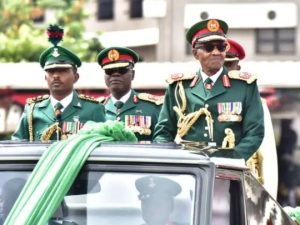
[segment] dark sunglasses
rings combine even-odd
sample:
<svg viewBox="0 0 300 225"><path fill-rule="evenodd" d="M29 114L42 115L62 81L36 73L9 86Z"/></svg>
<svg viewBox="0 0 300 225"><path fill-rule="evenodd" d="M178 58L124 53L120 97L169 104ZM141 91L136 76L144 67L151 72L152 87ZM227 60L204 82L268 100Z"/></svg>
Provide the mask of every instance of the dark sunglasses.
<svg viewBox="0 0 300 225"><path fill-rule="evenodd" d="M120 67L122 68L118 68L106 69L104 70L106 75L111 75L115 73L123 75L127 73L130 69L129 67Z"/></svg>
<svg viewBox="0 0 300 225"><path fill-rule="evenodd" d="M197 49L201 49L209 53L213 51L216 47L219 52L224 52L226 50L227 46L227 44L223 43L214 44L210 43L204 43L199 44L196 44L195 47Z"/></svg>

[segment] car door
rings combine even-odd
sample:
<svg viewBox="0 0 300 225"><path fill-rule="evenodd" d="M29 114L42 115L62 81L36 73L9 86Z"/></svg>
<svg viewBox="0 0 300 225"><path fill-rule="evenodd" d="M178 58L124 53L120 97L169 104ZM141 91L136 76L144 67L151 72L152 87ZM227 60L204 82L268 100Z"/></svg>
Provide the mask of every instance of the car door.
<svg viewBox="0 0 300 225"><path fill-rule="evenodd" d="M253 175L248 172L245 172L245 200L246 206L247 220L249 225L289 225L294 223L288 215L284 211L277 201L267 192L253 176Z"/></svg>

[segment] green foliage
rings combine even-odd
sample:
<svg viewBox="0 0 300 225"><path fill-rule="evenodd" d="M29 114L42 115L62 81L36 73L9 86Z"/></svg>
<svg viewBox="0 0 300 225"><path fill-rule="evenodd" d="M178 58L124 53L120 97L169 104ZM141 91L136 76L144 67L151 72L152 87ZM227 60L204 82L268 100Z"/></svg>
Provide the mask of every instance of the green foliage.
<svg viewBox="0 0 300 225"><path fill-rule="evenodd" d="M286 212L293 220L294 222L295 220L296 224L300 224L300 207L296 207L294 208L289 206L285 206L287 207L284 207L284 209Z"/></svg>
<svg viewBox="0 0 300 225"><path fill-rule="evenodd" d="M0 37L0 62L11 62L32 61L38 61L40 53L48 46L47 39L43 37L43 33L39 30L31 29L29 25L23 25L19 26L18 30L13 31L9 29L6 34L1 32Z"/></svg>
<svg viewBox="0 0 300 225"><path fill-rule="evenodd" d="M64 28L64 37L61 45L67 48L76 54L83 61L95 61L97 53L103 48L100 42L96 39L87 40L82 37L85 30L83 22L88 16L84 11L83 5L87 0L63 0L59 1L47 0L1 0L0 3L0 62L33 62L38 61L40 55L42 51L51 46L47 39L46 30L49 24L37 25L33 23L33 19L41 16L46 9L55 9L56 15L56 21L52 21Z"/></svg>
<svg viewBox="0 0 300 225"><path fill-rule="evenodd" d="M31 24L30 17L31 8L29 4L28 5L28 0L1 0L0 11L1 18L0 23L0 27L2 32L5 31L11 35L12 35L19 30L17 29L22 25L29 25Z"/></svg>

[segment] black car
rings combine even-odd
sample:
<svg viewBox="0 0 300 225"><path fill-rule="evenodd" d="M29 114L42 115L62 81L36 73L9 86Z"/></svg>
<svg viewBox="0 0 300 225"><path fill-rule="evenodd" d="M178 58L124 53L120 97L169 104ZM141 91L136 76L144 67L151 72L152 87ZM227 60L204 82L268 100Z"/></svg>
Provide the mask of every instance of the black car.
<svg viewBox="0 0 300 225"><path fill-rule="evenodd" d="M73 184L48 224L93 225L132 225L151 224L160 225L161 221L168 220L165 224L196 225L283 225L295 224L283 210L280 206L254 177L246 166L243 160L237 160L221 158L210 158L202 152L187 150L181 145L165 144L125 144L103 144L92 152ZM43 152L48 150L49 144L9 143L1 143L0 148L0 184L1 196L0 213L3 222L8 213Z"/></svg>

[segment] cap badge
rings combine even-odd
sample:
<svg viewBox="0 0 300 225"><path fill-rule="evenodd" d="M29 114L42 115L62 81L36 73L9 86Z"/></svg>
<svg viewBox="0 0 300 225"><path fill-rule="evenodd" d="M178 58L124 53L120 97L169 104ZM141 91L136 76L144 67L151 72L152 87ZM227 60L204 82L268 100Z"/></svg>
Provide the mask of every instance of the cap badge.
<svg viewBox="0 0 300 225"><path fill-rule="evenodd" d="M58 48L54 48L54 50L52 54L53 57L57 57L61 55L60 54L58 50Z"/></svg>
<svg viewBox="0 0 300 225"><path fill-rule="evenodd" d="M117 61L118 60L120 56L119 52L115 49L113 49L109 51L108 54L108 59L111 61Z"/></svg>
<svg viewBox="0 0 300 225"><path fill-rule="evenodd" d="M154 188L156 185L153 178L151 176L149 179L149 184L147 185L151 188Z"/></svg>
<svg viewBox="0 0 300 225"><path fill-rule="evenodd" d="M209 20L207 24L207 29L211 32L217 32L219 30L220 26L219 22L217 20L213 19L211 20Z"/></svg>

